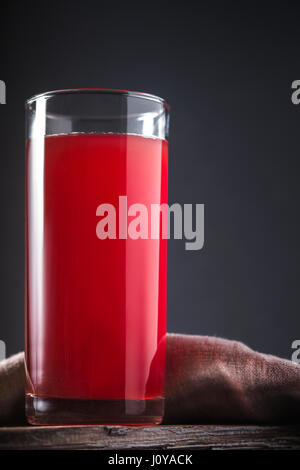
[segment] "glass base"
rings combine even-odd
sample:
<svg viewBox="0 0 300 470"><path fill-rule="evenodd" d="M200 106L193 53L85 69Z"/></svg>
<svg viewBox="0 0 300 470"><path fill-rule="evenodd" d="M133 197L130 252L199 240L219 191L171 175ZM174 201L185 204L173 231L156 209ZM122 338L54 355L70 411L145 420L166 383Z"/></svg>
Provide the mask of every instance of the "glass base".
<svg viewBox="0 0 300 470"><path fill-rule="evenodd" d="M143 400L92 400L74 399L46 398L28 394L26 397L26 415L29 423L35 425L94 425L98 424L103 425L156 425L162 422L164 410L164 398L149 399Z"/></svg>

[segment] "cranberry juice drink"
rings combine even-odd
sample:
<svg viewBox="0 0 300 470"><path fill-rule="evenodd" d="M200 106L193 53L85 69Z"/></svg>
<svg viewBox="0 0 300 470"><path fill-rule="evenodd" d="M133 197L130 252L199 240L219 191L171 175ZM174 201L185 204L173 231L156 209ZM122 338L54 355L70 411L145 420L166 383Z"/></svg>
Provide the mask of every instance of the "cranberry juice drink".
<svg viewBox="0 0 300 470"><path fill-rule="evenodd" d="M32 424L104 423L133 424L155 424L160 422L163 414L166 326L166 274L167 240L162 237L161 219L157 238L151 238L151 205L167 204L168 144L163 136L123 133L74 132L48 135L44 128L43 136L32 134L26 142L26 359L26 414ZM142 204L148 213L147 233L131 237L127 227L134 218L129 208ZM105 231L99 236L99 224L106 216ZM101 204L104 209L100 215L98 209ZM141 227L136 225L138 235Z"/></svg>

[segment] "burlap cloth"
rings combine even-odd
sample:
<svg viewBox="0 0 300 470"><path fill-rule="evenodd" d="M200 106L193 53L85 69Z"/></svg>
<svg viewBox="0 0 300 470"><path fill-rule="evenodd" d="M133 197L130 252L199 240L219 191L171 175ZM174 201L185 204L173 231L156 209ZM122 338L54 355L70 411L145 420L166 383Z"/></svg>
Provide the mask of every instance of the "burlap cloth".
<svg viewBox="0 0 300 470"><path fill-rule="evenodd" d="M300 366L290 361L256 352L241 343L213 337L167 334L167 341L166 410L164 423L207 423L211 422L262 423L283 423L300 422ZM20 353L0 362L0 425L25 424L24 405L24 354Z"/></svg>

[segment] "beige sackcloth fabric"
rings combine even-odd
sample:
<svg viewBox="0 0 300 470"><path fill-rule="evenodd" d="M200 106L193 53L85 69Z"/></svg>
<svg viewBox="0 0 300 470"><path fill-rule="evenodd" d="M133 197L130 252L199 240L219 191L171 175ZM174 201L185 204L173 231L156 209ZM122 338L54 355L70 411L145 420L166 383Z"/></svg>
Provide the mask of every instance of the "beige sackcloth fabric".
<svg viewBox="0 0 300 470"><path fill-rule="evenodd" d="M223 422L242 423L288 423L300 421L300 366L290 361L256 352L241 343L215 337L167 334L166 409L164 423L219 423ZM24 354L20 353L0 362L0 425L25 424L24 403Z"/></svg>

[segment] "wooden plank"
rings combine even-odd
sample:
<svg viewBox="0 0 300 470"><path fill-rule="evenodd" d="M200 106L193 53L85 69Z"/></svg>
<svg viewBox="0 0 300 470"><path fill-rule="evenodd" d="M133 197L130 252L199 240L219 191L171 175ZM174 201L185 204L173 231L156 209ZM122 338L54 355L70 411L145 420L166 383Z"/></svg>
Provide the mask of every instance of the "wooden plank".
<svg viewBox="0 0 300 470"><path fill-rule="evenodd" d="M112 450L123 449L171 449L203 449L207 450L220 449L300 449L300 426L252 426L230 425L194 425L174 426L162 425L150 427L93 426L40 426L8 427L0 428L0 449L14 450L23 449L104 449Z"/></svg>

